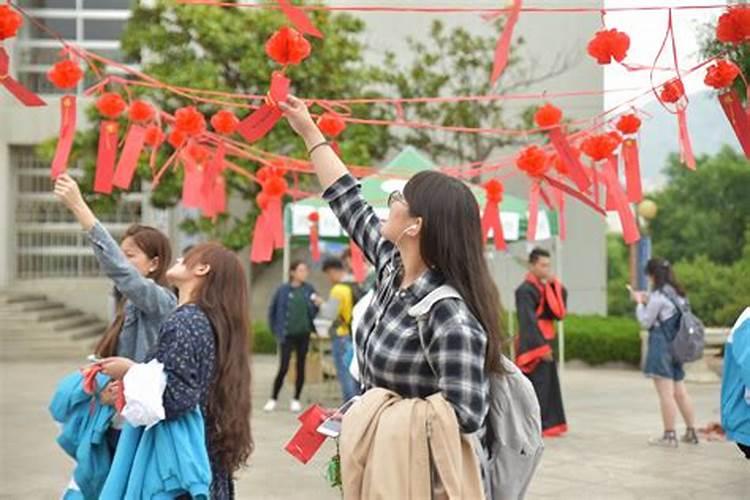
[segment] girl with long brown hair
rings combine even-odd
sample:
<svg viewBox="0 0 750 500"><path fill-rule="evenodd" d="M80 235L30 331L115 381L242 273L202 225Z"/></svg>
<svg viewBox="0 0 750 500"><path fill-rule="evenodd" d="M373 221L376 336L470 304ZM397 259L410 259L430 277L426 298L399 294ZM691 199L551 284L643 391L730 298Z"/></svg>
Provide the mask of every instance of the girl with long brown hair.
<svg viewBox="0 0 750 500"><path fill-rule="evenodd" d="M201 408L205 421L206 442L213 475L210 494L212 500L234 498L233 475L248 459L253 449L250 422L251 405L249 352L250 338L248 311L248 290L244 271L236 255L219 244L205 243L194 247L168 271L167 278L178 289L179 305L162 326L156 348L148 358L162 363L167 385L161 397L165 419L176 419L197 406ZM116 379L122 379L135 363L125 358L109 358L102 361L103 372ZM124 382L127 391L128 383L127 377Z"/></svg>
<svg viewBox="0 0 750 500"><path fill-rule="evenodd" d="M175 307L177 299L167 285L166 273L172 260L170 242L165 235L153 227L135 224L128 228L119 245L98 220L83 198L76 181L64 173L55 182L54 193L73 214L86 232L102 271L114 282L116 299L116 316L94 349L98 357L122 356L141 362L156 343L160 325Z"/></svg>

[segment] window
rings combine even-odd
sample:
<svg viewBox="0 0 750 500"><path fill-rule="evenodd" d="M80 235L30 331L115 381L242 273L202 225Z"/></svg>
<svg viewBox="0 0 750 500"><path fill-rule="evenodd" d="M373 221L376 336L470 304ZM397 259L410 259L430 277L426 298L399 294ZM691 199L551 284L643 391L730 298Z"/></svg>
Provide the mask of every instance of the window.
<svg viewBox="0 0 750 500"><path fill-rule="evenodd" d="M83 36L84 40L120 40L125 24L125 20L94 20L84 19Z"/></svg>
<svg viewBox="0 0 750 500"><path fill-rule="evenodd" d="M42 29L35 24L29 23L29 37L32 39L55 39L55 34L65 39L73 40L77 39L76 19L67 18L37 18L37 22L46 26L49 30ZM54 33L49 33L48 30Z"/></svg>
<svg viewBox="0 0 750 500"><path fill-rule="evenodd" d="M91 10L91 9L104 10L128 10L132 7L133 0L84 0L84 9Z"/></svg>
<svg viewBox="0 0 750 500"><path fill-rule="evenodd" d="M76 9L76 0L16 0L17 4L22 7L31 8L57 8L55 9L63 8L67 8Z"/></svg>

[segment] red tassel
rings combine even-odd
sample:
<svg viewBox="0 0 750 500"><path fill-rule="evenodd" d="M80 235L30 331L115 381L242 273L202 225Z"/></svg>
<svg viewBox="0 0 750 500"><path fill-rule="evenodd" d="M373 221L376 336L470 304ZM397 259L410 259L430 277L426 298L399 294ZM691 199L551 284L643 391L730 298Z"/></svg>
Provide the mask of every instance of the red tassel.
<svg viewBox="0 0 750 500"><path fill-rule="evenodd" d="M321 257L319 239L319 226L317 222L312 222L310 229L310 250L313 262L319 262Z"/></svg>
<svg viewBox="0 0 750 500"><path fill-rule="evenodd" d="M215 191L215 183L221 175L224 170L225 166L226 147L224 142L220 142L216 149L212 158L207 164L206 169L203 176L201 188L201 193L202 197L207 198L211 197Z"/></svg>
<svg viewBox="0 0 750 500"><path fill-rule="evenodd" d="M529 192L528 211L528 221L526 237L527 241L535 241L536 237L538 220L539 204L539 191L540 185L536 182L534 182L531 187Z"/></svg>
<svg viewBox="0 0 750 500"><path fill-rule="evenodd" d="M293 25L302 33L319 38L323 38L323 34L317 29L303 10L290 4L288 0L277 0L281 10Z"/></svg>
<svg viewBox="0 0 750 500"><path fill-rule="evenodd" d="M144 146L145 136L145 128L136 124L132 124L129 128L121 155L117 165L113 181L113 185L122 189L129 189L141 154Z"/></svg>
<svg viewBox="0 0 750 500"><path fill-rule="evenodd" d="M605 178L608 193L612 194L621 223L623 231L623 237L626 244L631 244L639 240L640 236L634 215L629 205L626 197L618 181L609 169L604 169L603 174Z"/></svg>
<svg viewBox="0 0 750 500"><path fill-rule="evenodd" d="M561 240L565 241L567 233L566 221L565 214L565 195L563 191L558 189L554 189L553 192L556 199L557 204L558 216L558 233Z"/></svg>
<svg viewBox="0 0 750 500"><path fill-rule="evenodd" d="M0 47L0 82L16 99L27 107L46 106L46 103L36 94L9 75L9 57L4 47Z"/></svg>
<svg viewBox="0 0 750 500"><path fill-rule="evenodd" d="M607 160L607 162L604 166L615 179L618 179L618 159L617 155L611 155ZM606 197L605 202L605 209L608 211L616 209L614 198L611 193L609 189L607 189Z"/></svg>
<svg viewBox="0 0 750 500"><path fill-rule="evenodd" d="M623 140L622 149L622 155L624 164L626 183L626 190L627 200L631 203L637 203L641 201L643 197L642 191L640 170L639 161L639 153L636 140L631 138Z"/></svg>
<svg viewBox="0 0 750 500"><path fill-rule="evenodd" d="M591 184L591 181L586 174L583 166L574 153L566 137L564 136L560 127L552 127L549 131L550 140L556 151L560 159L567 167L569 178L575 183L579 190L583 192L587 191Z"/></svg>
<svg viewBox="0 0 750 500"><path fill-rule="evenodd" d="M201 194L201 190L203 173L201 167L197 165L187 152L183 151L181 158L184 169L184 176L182 194L182 202L185 207L190 208L200 208L203 206Z"/></svg>
<svg viewBox="0 0 750 500"><path fill-rule="evenodd" d="M683 106L679 106L677 110L679 137L681 160L689 169L694 170L696 169L696 164L689 135L686 116L686 108Z"/></svg>
<svg viewBox="0 0 750 500"><path fill-rule="evenodd" d="M256 220L251 247L251 262L256 263L268 262L272 260L274 245L273 237L270 229L268 226L266 210L263 210Z"/></svg>
<svg viewBox="0 0 750 500"><path fill-rule="evenodd" d="M366 269L364 256L361 250L352 239L350 242L351 265L353 277L357 283L362 283L366 278Z"/></svg>
<svg viewBox="0 0 750 500"><path fill-rule="evenodd" d="M483 238L486 245L489 235L489 231L493 232L494 243L497 250L505 250L507 246L505 241L501 217L498 203L488 201L485 206L484 212L482 218Z"/></svg>
<svg viewBox="0 0 750 500"><path fill-rule="evenodd" d="M281 197L271 197L267 209L267 223L272 235L275 248L278 249L284 248L284 229L282 211L282 201Z"/></svg>
<svg viewBox="0 0 750 500"><path fill-rule="evenodd" d="M491 83L494 85L503 72L507 64L514 29L519 17L522 5L522 0L513 0L513 4L507 19L502 33L496 45L494 62L491 77Z"/></svg>
<svg viewBox="0 0 750 500"><path fill-rule="evenodd" d="M73 140L75 135L77 111L76 110L76 97L71 95L67 95L62 97L60 101L61 109L61 119L59 137L56 148L55 155L51 167L51 176L54 180L67 169L67 165L72 147Z"/></svg>
<svg viewBox="0 0 750 500"><path fill-rule="evenodd" d="M735 90L731 89L730 91L724 92L718 96L719 101L725 114L733 129L746 157L750 160L750 107L747 112L743 109L740 97Z"/></svg>
<svg viewBox="0 0 750 500"><path fill-rule="evenodd" d="M241 121L236 129L248 142L253 143L265 136L275 125L281 118L282 114L278 107L269 104L265 104Z"/></svg>
<svg viewBox="0 0 750 500"><path fill-rule="evenodd" d="M118 134L119 126L117 122L111 121L103 121L100 125L100 131L98 151L94 184L94 191L98 193L109 194L112 192L115 163L118 141Z"/></svg>

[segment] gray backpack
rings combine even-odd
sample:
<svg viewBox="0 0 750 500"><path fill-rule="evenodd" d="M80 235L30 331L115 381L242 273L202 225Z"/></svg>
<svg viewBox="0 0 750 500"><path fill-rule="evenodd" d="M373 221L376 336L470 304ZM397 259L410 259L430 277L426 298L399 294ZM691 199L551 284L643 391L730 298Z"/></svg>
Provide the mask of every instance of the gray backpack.
<svg viewBox="0 0 750 500"><path fill-rule="evenodd" d="M672 354L677 361L684 363L695 361L702 358L704 349L705 335L705 328L702 322L691 310L689 303L686 299L681 303L675 291L668 287L663 287L662 292L673 304L681 315L677 332L671 344Z"/></svg>
<svg viewBox="0 0 750 500"><path fill-rule="evenodd" d="M501 375L493 374L490 380L490 408L488 418L489 458L483 452L478 454L482 459L481 465L484 475L486 499L495 500L518 500L524 497L536 468L540 461L544 447L542 437L540 407L533 387L529 381L512 361L503 356L501 360L505 373ZM409 315L417 319L420 341L429 364L423 333L427 327L430 311L438 301L450 298L462 300L457 291L449 286L441 286L429 294L418 303L409 309ZM480 447L479 439L474 439L474 447ZM434 367L430 364L431 370L435 373Z"/></svg>

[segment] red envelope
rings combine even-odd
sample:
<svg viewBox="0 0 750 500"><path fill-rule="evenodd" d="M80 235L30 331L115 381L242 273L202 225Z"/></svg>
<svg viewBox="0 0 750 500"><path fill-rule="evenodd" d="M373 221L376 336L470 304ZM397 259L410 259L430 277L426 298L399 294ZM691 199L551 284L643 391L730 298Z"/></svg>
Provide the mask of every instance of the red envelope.
<svg viewBox="0 0 750 500"><path fill-rule="evenodd" d="M325 411L318 405L312 405L298 417L301 423L300 427L292 438L285 447L285 450L304 464L308 463L315 455L327 437L317 432L317 428L327 417Z"/></svg>

